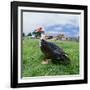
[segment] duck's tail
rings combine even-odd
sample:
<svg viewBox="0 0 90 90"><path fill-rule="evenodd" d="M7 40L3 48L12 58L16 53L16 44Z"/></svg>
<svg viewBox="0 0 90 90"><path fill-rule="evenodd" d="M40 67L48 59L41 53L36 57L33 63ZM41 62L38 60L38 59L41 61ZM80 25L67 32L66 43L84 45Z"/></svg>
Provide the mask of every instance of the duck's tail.
<svg viewBox="0 0 90 90"><path fill-rule="evenodd" d="M64 55L63 58L64 63L66 64L70 64L70 58L68 56Z"/></svg>

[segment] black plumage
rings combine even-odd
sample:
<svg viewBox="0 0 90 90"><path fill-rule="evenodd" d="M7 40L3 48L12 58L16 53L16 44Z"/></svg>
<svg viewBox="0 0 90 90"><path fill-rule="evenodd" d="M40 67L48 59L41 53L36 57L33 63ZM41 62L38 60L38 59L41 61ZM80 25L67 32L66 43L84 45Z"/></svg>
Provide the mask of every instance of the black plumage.
<svg viewBox="0 0 90 90"><path fill-rule="evenodd" d="M56 62L61 61L65 61L65 62L70 60L67 55L63 50L63 49L58 46L55 44L51 42L49 42L45 40L42 39L41 42L41 47L40 45L41 50L44 54L46 57L47 58L52 59L52 62L58 61Z"/></svg>

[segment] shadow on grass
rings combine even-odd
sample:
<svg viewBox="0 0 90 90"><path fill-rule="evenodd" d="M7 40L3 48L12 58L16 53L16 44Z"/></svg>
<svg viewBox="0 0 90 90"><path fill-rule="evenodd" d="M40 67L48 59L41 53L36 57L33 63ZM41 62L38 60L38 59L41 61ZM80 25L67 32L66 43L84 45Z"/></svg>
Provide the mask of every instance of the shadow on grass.
<svg viewBox="0 0 90 90"><path fill-rule="evenodd" d="M57 60L53 59L55 60L51 60L53 64L59 65L63 64L61 65L67 66L71 64L71 61L69 60Z"/></svg>

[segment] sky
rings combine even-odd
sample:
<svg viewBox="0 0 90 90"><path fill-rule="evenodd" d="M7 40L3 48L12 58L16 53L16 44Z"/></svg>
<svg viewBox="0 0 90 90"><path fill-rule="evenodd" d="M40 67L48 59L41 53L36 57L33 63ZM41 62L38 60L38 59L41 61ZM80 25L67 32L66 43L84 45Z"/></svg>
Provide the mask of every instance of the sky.
<svg viewBox="0 0 90 90"><path fill-rule="evenodd" d="M64 14L60 13L58 14L52 13L48 13L32 12L23 12L23 31L26 35L30 32L33 32L36 28L40 27L44 27L43 28L46 34L51 35L49 34L54 35L56 35L62 33L68 36L79 36L79 33L80 29L79 31L80 25L80 15L78 14Z"/></svg>

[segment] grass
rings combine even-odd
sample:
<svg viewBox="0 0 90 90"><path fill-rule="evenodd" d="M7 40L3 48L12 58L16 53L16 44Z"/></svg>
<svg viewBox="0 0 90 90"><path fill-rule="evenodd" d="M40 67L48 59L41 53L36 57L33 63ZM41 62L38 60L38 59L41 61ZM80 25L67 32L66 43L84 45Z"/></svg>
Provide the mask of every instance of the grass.
<svg viewBox="0 0 90 90"><path fill-rule="evenodd" d="M69 57L71 61L71 63L67 65L61 64L56 64L50 63L46 65L41 64L41 63L44 59L44 56L39 47L39 40L37 39L29 39L25 38L24 40L23 38L23 42L22 57L22 76L26 77L43 76L51 76L55 75L53 76L60 75L66 75L79 74L79 42L71 41L51 41L57 44L59 46L63 48L66 53L68 53Z"/></svg>

